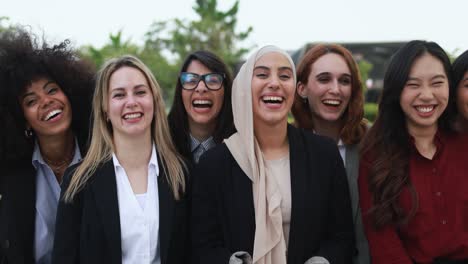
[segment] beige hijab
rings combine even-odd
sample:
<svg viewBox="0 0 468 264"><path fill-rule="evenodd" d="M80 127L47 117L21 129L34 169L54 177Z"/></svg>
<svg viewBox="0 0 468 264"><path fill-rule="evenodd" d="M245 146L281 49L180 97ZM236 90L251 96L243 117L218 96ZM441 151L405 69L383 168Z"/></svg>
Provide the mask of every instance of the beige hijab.
<svg viewBox="0 0 468 264"><path fill-rule="evenodd" d="M268 176L266 171L264 158L261 150L254 135L252 101L251 82L256 61L265 54L275 52L282 54L288 59L293 70L294 80L296 84L296 75L294 63L289 55L284 51L274 46L265 46L250 56L241 68L233 83L232 94L232 105L234 120L237 131L234 135L225 140L226 145L244 173L250 178L253 184L253 195L254 201L256 230L255 234L253 254L253 263L258 264L286 264L286 245L282 228L281 199L280 191L275 180Z"/></svg>

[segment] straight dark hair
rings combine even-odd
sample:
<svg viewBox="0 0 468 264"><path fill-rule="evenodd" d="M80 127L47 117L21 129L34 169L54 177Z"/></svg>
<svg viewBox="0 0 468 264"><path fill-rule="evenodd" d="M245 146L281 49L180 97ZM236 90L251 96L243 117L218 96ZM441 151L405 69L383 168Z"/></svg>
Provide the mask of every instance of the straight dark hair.
<svg viewBox="0 0 468 264"><path fill-rule="evenodd" d="M439 45L433 42L415 40L409 42L398 50L393 56L388 66L384 79L383 91L380 99L377 119L363 140L361 154L365 156L365 162L370 162L369 166L368 187L372 195L373 205L369 212L373 220L374 228L380 228L387 224L403 225L416 213L418 205L418 197L410 181L408 172L411 146L410 139L405 120L405 115L400 105L400 98L415 60L426 54L433 56L442 63L449 83L449 104L438 120L438 129L445 132L452 131L450 124L455 115L454 88L451 84L451 70L450 61L447 55ZM400 194L404 188L409 188L413 198L413 206L409 213L405 214L399 203Z"/></svg>
<svg viewBox="0 0 468 264"><path fill-rule="evenodd" d="M454 62L452 66L453 72L453 82L455 89L457 88L464 75L468 70L468 50L467 50L458 57L457 58Z"/></svg>
<svg viewBox="0 0 468 264"><path fill-rule="evenodd" d="M178 76L188 68L192 61L198 61L201 63L213 72L220 73L224 73L225 77L223 82L224 96L222 107L218 116L213 136L214 141L218 144L235 132L233 121L231 98L232 82L232 76L226 64L217 56L211 52L202 50L189 54L183 63ZM188 115L185 109L182 98L182 85L178 77L172 106L168 116L168 119L172 137L178 151L183 156L189 161L193 161L190 149L190 133L188 121Z"/></svg>

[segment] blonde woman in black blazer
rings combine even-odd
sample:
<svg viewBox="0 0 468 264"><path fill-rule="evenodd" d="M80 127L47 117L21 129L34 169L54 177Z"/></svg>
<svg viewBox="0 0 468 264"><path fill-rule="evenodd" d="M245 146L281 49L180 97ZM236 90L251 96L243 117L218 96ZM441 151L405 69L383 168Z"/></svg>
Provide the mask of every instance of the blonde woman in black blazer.
<svg viewBox="0 0 468 264"><path fill-rule="evenodd" d="M169 132L161 90L150 70L137 58L130 56L124 56L107 62L99 72L93 102L94 123L89 151L81 164L67 173L62 188L62 194L57 214L56 233L52 262L57 264L70 263L113 263L117 264L138 263L184 264L188 262L188 242L189 244L186 170L183 159L176 151Z"/></svg>
<svg viewBox="0 0 468 264"><path fill-rule="evenodd" d="M325 263L342 264L351 262L354 243L352 214L345 170L337 148L333 141L287 124L287 115L295 96L295 74L294 65L288 54L274 46L266 46L252 55L242 67L234 82L233 91L233 112L237 132L222 144L209 151L202 157L193 177L192 218L194 252L203 264L233 263L284 264ZM271 169L272 161L277 164L284 161L286 165L279 176ZM283 187L290 184L290 188Z"/></svg>

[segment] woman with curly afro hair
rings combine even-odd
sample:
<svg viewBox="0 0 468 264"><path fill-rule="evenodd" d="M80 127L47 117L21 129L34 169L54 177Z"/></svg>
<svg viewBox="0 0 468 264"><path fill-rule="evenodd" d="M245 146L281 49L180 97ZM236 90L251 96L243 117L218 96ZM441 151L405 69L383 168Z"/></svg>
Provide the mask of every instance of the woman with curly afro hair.
<svg viewBox="0 0 468 264"><path fill-rule="evenodd" d="M65 171L70 166L80 161L86 150L94 76L93 68L78 58L77 54L70 48L70 42L66 40L57 45L50 45L19 26L0 34L0 88L2 111L1 115L5 123L0 150L1 164L5 164L0 177L0 263L51 263L56 212L60 191L60 184Z"/></svg>

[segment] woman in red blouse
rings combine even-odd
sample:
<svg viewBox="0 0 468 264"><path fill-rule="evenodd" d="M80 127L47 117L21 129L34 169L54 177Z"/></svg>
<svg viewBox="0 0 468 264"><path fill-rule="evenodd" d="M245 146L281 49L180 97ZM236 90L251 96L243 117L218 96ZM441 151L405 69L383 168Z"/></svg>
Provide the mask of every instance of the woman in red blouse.
<svg viewBox="0 0 468 264"><path fill-rule="evenodd" d="M450 87L450 61L441 47L435 43L422 41L411 41L401 48L393 57L386 72L377 120L364 139L362 148L363 158L360 165L359 186L363 219L373 264L390 263L467 263L468 257L468 169L468 163L462 154L468 149L468 138L457 134L450 130L450 124L455 114L454 87Z"/></svg>

